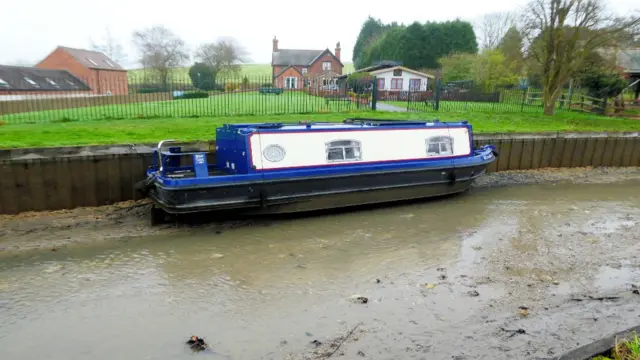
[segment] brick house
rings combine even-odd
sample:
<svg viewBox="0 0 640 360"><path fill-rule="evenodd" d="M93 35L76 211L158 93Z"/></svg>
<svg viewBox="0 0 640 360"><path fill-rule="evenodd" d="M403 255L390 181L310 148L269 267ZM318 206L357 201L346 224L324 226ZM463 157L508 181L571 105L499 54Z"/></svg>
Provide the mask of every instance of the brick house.
<svg viewBox="0 0 640 360"><path fill-rule="evenodd" d="M93 94L110 95L128 95L128 86L127 71L117 63L101 52L59 46L34 67L44 69L50 69L65 70L69 72L86 83L92 90Z"/></svg>
<svg viewBox="0 0 640 360"><path fill-rule="evenodd" d="M11 66L0 65L0 100L19 100L43 98L56 97L65 97L86 96L91 94L91 90L84 82L65 70L59 70L41 69L33 67Z"/></svg>
<svg viewBox="0 0 640 360"><path fill-rule="evenodd" d="M305 85L313 87L318 87L335 84L335 79L342 74L344 66L340 59L340 42L336 43L335 53L331 52L328 48L323 50L285 49L278 48L278 40L274 37L273 41L272 58L272 78L275 87L290 89L303 89Z"/></svg>

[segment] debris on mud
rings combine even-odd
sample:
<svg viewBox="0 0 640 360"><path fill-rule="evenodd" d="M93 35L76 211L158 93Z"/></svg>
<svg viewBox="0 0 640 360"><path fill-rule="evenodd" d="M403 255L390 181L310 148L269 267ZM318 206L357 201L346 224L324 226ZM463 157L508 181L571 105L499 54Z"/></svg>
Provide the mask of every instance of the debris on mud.
<svg viewBox="0 0 640 360"><path fill-rule="evenodd" d="M478 291L474 290L472 290L467 292L467 295L472 297L476 297L480 295Z"/></svg>
<svg viewBox="0 0 640 360"><path fill-rule="evenodd" d="M527 306L523 305L522 305L518 307L519 311L519 314L523 317L525 317L529 315L529 308Z"/></svg>
<svg viewBox="0 0 640 360"><path fill-rule="evenodd" d="M349 342L357 341L359 339L359 335L365 332L361 327L361 323L358 323L345 334L332 338L328 339L325 341L314 340L310 343L314 349L305 354L291 354L284 359L289 360L316 360L327 359L340 356L345 355L346 350L344 345ZM360 350L355 354L364 358L364 352ZM349 358L353 358L352 354Z"/></svg>
<svg viewBox="0 0 640 360"><path fill-rule="evenodd" d="M352 302L359 304L367 304L369 300L368 299L368 298L358 294L354 294L348 299Z"/></svg>
<svg viewBox="0 0 640 360"><path fill-rule="evenodd" d="M522 334L526 334L526 330L525 330L521 328L513 330L505 329L506 328L502 328L500 329L504 332L510 333L511 334L507 337L509 338L513 337L516 335Z"/></svg>
<svg viewBox="0 0 640 360"><path fill-rule="evenodd" d="M622 297L618 296L602 296L600 297L588 296L585 298L571 298L572 301L580 302L585 301L591 300L598 301L602 301L609 300L613 301L618 300Z"/></svg>

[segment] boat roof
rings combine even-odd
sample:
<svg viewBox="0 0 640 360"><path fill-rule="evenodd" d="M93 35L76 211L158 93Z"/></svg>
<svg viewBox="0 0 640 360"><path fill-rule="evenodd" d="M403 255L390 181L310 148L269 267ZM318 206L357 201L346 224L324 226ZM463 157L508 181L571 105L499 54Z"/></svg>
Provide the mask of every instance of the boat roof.
<svg viewBox="0 0 640 360"><path fill-rule="evenodd" d="M395 127L422 127L426 126L433 127L448 127L469 126L468 121L463 120L452 122L442 122L438 120L405 120L383 119L367 119L356 118L352 119L346 119L342 122L311 122L301 121L298 123L254 123L232 124L224 124L223 127L232 130L243 130L247 132L251 132L261 130L269 130L290 131L312 129L319 130L336 129L334 130L364 128Z"/></svg>

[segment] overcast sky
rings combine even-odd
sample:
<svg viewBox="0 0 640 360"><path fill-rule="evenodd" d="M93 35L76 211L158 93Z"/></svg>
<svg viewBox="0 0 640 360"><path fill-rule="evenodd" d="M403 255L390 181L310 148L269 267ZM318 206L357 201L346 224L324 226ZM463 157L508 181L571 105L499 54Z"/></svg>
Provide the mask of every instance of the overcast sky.
<svg viewBox="0 0 640 360"><path fill-rule="evenodd" d="M280 48L333 49L338 40L342 45L342 60L350 62L354 43L364 20L370 15L387 23L393 21L403 23L452 20L457 17L472 21L489 12L514 10L526 3L526 0L466 0L444 1L411 0L395 1L369 0L349 0L334 2L310 2L298 0L258 1L193 0L187 1L147 0L3 0L0 28L0 64L34 64L43 58L58 45L88 49L92 39L99 41L105 35L105 28L109 27L113 36L121 42L128 55L128 61L122 65L126 67L139 67L136 61L137 54L131 43L131 33L135 30L158 24L164 25L183 38L192 50L201 43L223 36L234 36L249 52L253 63L270 63L273 36L277 36ZM614 12L627 13L638 6L638 0L608 0Z"/></svg>

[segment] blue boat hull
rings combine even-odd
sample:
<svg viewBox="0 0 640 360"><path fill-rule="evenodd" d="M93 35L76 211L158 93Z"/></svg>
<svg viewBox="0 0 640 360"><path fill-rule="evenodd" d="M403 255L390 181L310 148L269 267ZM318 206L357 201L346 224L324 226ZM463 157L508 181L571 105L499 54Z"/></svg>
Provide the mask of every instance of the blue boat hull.
<svg viewBox="0 0 640 360"><path fill-rule="evenodd" d="M324 176L289 178L205 186L179 187L166 186L157 182L150 186L148 194L159 208L169 213L176 214L210 211L239 210L249 213L261 213L266 214L303 212L389 202L427 198L462 192L468 189L476 178L484 174L488 165L495 160L495 156L488 157L483 153L476 156L464 166L448 167L434 167L427 164L420 168L402 169Z"/></svg>

